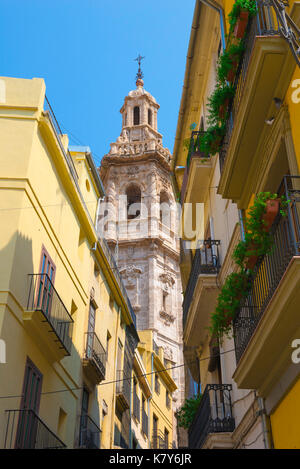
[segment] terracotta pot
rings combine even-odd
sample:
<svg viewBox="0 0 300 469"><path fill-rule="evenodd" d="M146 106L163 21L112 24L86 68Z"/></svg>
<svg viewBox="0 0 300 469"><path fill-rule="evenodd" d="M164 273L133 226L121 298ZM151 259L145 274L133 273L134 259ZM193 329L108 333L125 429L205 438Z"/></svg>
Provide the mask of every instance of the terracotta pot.
<svg viewBox="0 0 300 469"><path fill-rule="evenodd" d="M227 98L224 102L219 108L219 116L221 120L224 119L228 108L229 102L229 98Z"/></svg>
<svg viewBox="0 0 300 469"><path fill-rule="evenodd" d="M231 68L228 72L227 77L226 75L226 80L231 83L233 83L236 75L236 73L238 62L233 60Z"/></svg>
<svg viewBox="0 0 300 469"><path fill-rule="evenodd" d="M259 256L255 255L252 255L248 257L246 259L245 265L246 269L250 269L252 270L256 264L257 261ZM249 250L255 250L257 247L254 242L251 242L249 248Z"/></svg>
<svg viewBox="0 0 300 469"><path fill-rule="evenodd" d="M237 38L241 38L244 36L248 21L249 16L249 12L246 10L242 10L235 26L234 32L234 36Z"/></svg>
<svg viewBox="0 0 300 469"><path fill-rule="evenodd" d="M262 219L264 222L263 230L267 232L269 231L279 211L280 203L280 199L270 199L266 201L266 210L262 217Z"/></svg>

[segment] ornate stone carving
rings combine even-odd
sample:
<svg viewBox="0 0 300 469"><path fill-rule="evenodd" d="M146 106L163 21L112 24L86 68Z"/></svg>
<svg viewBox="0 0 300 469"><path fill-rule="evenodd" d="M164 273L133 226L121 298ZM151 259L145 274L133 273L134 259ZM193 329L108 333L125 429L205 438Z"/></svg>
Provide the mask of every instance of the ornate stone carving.
<svg viewBox="0 0 300 469"><path fill-rule="evenodd" d="M161 319L163 320L165 326L169 326L174 322L175 318L176 317L171 314L166 312L167 311L162 310L159 314Z"/></svg>

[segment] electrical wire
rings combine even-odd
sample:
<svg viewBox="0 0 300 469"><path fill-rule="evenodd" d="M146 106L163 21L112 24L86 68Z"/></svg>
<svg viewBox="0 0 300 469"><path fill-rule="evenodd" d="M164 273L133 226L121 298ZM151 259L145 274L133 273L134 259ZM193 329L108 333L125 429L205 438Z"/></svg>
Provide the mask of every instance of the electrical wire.
<svg viewBox="0 0 300 469"><path fill-rule="evenodd" d="M211 359L227 353L234 352L236 349L231 349L227 351L221 352L217 355L210 355L210 356L190 361L184 364L178 365L160 370L149 372L141 375L137 375L130 377L101 383L97 386L100 386L133 380L135 378L140 378L159 373L163 373L164 372L182 367L185 367L193 363L194 363ZM77 387L75 388L68 388L60 390L42 392L41 395L45 395L54 394L65 392L81 390L84 388L82 387ZM0 399L18 398L22 398L23 394L19 395L12 395L0 396Z"/></svg>

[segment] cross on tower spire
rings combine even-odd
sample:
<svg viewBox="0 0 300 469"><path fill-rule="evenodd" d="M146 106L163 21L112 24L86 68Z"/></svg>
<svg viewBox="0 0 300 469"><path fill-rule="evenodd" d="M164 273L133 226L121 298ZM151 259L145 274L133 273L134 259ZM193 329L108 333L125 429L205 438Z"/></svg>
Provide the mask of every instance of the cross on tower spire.
<svg viewBox="0 0 300 469"><path fill-rule="evenodd" d="M141 69L141 62L145 57L139 54L137 58L133 60L137 61L139 66L138 71L136 75L136 85L139 86L139 85L143 86L143 80L142 80L144 75Z"/></svg>

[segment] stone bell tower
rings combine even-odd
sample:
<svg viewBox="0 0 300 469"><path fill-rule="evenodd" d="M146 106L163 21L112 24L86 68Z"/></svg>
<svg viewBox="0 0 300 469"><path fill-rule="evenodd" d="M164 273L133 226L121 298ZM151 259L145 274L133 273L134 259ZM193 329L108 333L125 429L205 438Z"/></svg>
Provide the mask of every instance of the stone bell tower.
<svg viewBox="0 0 300 469"><path fill-rule="evenodd" d="M139 66L135 90L129 92L120 111L122 116L122 131L116 141L110 145L110 152L103 157L100 172L106 191L106 202L99 218L99 226L103 228L105 236L114 255L134 310L136 314L138 330L152 329L154 333L154 340L159 347L163 347L167 367L183 364L182 345L182 292L179 267L179 242L176 231L176 207L170 179L170 162L171 156L169 150L163 147L162 136L157 129L157 115L159 106L154 97L144 89L141 70ZM173 396L175 409L180 405L184 397L184 367L174 368L172 375L178 387Z"/></svg>

